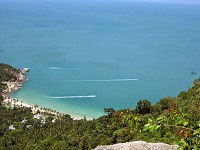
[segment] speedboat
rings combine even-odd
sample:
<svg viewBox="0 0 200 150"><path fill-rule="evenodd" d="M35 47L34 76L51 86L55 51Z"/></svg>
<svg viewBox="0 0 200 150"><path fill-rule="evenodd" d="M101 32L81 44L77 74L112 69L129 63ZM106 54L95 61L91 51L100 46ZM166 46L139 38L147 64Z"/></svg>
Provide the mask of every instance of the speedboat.
<svg viewBox="0 0 200 150"><path fill-rule="evenodd" d="M198 74L196 72L192 70L191 73L192 74Z"/></svg>

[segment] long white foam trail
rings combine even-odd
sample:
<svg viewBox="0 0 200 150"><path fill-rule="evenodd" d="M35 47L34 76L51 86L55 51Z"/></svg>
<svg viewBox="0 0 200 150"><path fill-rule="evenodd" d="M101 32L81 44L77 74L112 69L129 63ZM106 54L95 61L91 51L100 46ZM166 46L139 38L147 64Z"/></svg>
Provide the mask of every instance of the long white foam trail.
<svg viewBox="0 0 200 150"><path fill-rule="evenodd" d="M62 67L48 67L49 69L54 70L75 70L86 69L88 68L77 68L73 67L69 68L71 67L66 68Z"/></svg>
<svg viewBox="0 0 200 150"><path fill-rule="evenodd" d="M97 96L95 95L88 95L86 96L66 96L54 97L50 97L48 98L57 99L68 99L81 98L94 98Z"/></svg>
<svg viewBox="0 0 200 150"><path fill-rule="evenodd" d="M141 79L108 79L106 80L66 80L64 81L78 82L117 82L130 81L136 81Z"/></svg>
<svg viewBox="0 0 200 150"><path fill-rule="evenodd" d="M55 70L63 69L65 68L59 67L47 67L50 69Z"/></svg>

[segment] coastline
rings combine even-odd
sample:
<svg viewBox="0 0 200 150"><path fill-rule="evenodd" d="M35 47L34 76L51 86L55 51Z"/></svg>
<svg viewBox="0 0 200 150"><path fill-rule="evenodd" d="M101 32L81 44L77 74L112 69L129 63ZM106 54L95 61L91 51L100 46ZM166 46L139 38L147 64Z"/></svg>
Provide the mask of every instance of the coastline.
<svg viewBox="0 0 200 150"><path fill-rule="evenodd" d="M19 70L19 73L16 73L14 74L17 79L15 81L11 80L11 81L4 82L2 83L6 84L6 88L2 91L2 95L4 98L4 100L9 98L9 95L13 92L19 90L22 86L24 82L28 81L28 79L26 77L25 73L29 71L28 70L27 68L22 69L24 70Z"/></svg>
<svg viewBox="0 0 200 150"><path fill-rule="evenodd" d="M36 103L34 104L27 103L23 100L19 98L20 99L11 96L13 92L17 92L19 90L23 87L24 82L27 82L29 79L26 73L29 72L29 68L26 68L22 69L18 69L19 72L16 72L12 74L17 78L14 81L12 78L12 80L4 82L2 82L6 85L4 90L2 92L3 100L2 104L3 103L7 105L12 108L15 107L23 107L30 108L33 114L51 114L55 116L56 117L62 116L65 114L66 114L70 115L72 119L77 120L81 120L85 118L85 117L89 120L93 120L95 117L86 116L83 114L75 114L71 113L59 112L60 111L56 109L52 109L51 107L42 106Z"/></svg>
<svg viewBox="0 0 200 150"><path fill-rule="evenodd" d="M28 81L28 77L27 79L26 74L29 70L29 68L24 68L23 70L19 70L19 73L15 74L16 78L18 78L14 81L10 81L4 82L2 83L6 84L6 88L2 91L3 101L3 103L5 103L11 107L22 107L31 108L33 114L42 113L48 113L54 115L58 117L59 116L64 114L55 111L48 108L44 108L37 106L39 105L34 105L34 106L30 104L24 103L23 101L16 99L10 97L11 93L16 92L16 91L21 89L23 85L23 83ZM78 118L72 118L75 119L80 119Z"/></svg>

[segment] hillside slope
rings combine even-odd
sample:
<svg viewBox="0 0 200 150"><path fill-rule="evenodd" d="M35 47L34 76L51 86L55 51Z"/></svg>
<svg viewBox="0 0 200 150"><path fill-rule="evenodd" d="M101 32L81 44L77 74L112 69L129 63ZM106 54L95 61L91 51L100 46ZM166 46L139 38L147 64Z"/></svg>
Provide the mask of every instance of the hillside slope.
<svg viewBox="0 0 200 150"><path fill-rule="evenodd" d="M27 150L57 150L55 149L64 150L84 150L93 149L99 145L109 145L134 141L143 141L155 143L160 142L173 145L178 144L180 148L187 150L194 149L200 149L200 78L194 81L193 86L186 91L181 92L177 97L169 97L163 98L155 104L153 106L149 100L139 100L135 109L114 110L113 108L105 108L104 111L107 114L96 119L88 120L85 118L81 120L73 120L69 114L61 115L57 116L54 114L38 111L36 116L32 113L31 108L19 107L12 107L0 103L0 150L7 150L22 149ZM16 77L8 75L9 80L15 81ZM3 70L5 71L12 70L14 69L9 67ZM7 75L4 74L2 79L7 79Z"/></svg>

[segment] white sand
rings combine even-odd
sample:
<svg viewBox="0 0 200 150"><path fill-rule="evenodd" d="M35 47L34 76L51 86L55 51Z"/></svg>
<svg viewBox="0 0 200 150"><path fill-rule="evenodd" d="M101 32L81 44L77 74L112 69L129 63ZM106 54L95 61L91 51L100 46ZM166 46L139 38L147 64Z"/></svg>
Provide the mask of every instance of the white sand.
<svg viewBox="0 0 200 150"><path fill-rule="evenodd" d="M58 113L50 109L44 109L46 108L42 109L42 108L38 106L39 107L36 107L30 104L25 103L20 100L15 99L11 98L9 98L9 95L13 92L20 89L22 86L23 82L27 81L27 80L24 73L26 72L22 71L17 75L17 80L14 82L8 81L10 82L5 82L3 83L7 84L7 88L3 91L2 96L4 97L4 101L3 102L13 107L15 106L16 107L24 107L31 108L31 109L34 114L38 112L38 111L44 113L49 113L57 116L59 115L63 115L62 113ZM84 119L81 117L76 116L74 117L72 118L76 120Z"/></svg>

